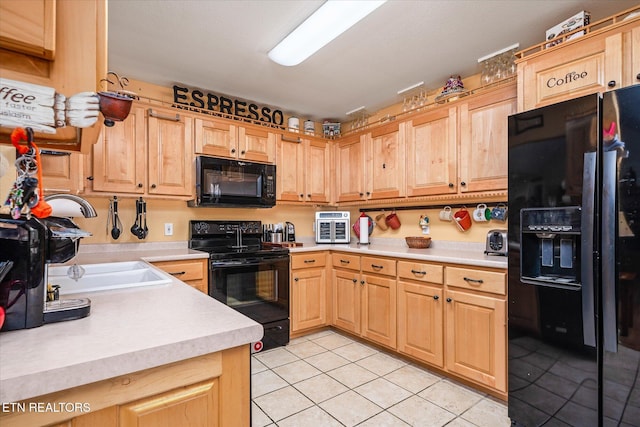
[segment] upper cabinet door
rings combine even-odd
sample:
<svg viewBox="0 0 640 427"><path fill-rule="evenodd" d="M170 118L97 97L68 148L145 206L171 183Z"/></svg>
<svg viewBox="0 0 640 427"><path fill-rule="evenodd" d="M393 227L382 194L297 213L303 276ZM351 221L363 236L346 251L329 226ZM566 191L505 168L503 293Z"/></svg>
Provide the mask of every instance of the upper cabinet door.
<svg viewBox="0 0 640 427"><path fill-rule="evenodd" d="M379 199L401 197L405 196L405 127L396 122L394 122L375 129L367 135L367 156L366 163L368 167L366 176L369 198L374 199Z"/></svg>
<svg viewBox="0 0 640 427"><path fill-rule="evenodd" d="M0 12L0 47L38 57L50 60L55 56L56 0L3 0Z"/></svg>
<svg viewBox="0 0 640 427"><path fill-rule="evenodd" d="M456 106L446 108L438 108L415 118L406 124L407 131L407 161L406 176L407 196L421 196L452 193L456 193L457 189L456 163L457 141L457 113Z"/></svg>
<svg viewBox="0 0 640 427"><path fill-rule="evenodd" d="M276 135L269 131L258 128L240 126L238 134L238 145L239 153L237 153L239 159L267 163L274 163L276 150Z"/></svg>
<svg viewBox="0 0 640 427"><path fill-rule="evenodd" d="M236 158L238 145L237 142L237 127L228 120L222 120L214 118L204 119L200 118L196 118L194 124L195 153L199 154L209 155L219 157Z"/></svg>
<svg viewBox="0 0 640 427"><path fill-rule="evenodd" d="M305 189L304 182L305 178L304 165L304 141L298 142L286 141L279 137L277 144L277 165L276 170L277 200L292 202L303 202L305 195L304 193Z"/></svg>
<svg viewBox="0 0 640 427"><path fill-rule="evenodd" d="M194 150L192 134L193 130L193 117L183 114L176 114L174 110L149 109L148 120L148 194L155 194L185 196L190 196L193 192L192 184L194 172L193 155Z"/></svg>
<svg viewBox="0 0 640 427"><path fill-rule="evenodd" d="M306 168L300 172L304 176L305 186L305 201L315 203L329 203L331 200L331 189L330 146L327 141L309 140L306 143L306 153L304 157L306 164Z"/></svg>
<svg viewBox="0 0 640 427"><path fill-rule="evenodd" d="M359 135L344 137L334 145L335 149L335 176L336 202L358 201L365 199L364 180L365 163L363 142Z"/></svg>
<svg viewBox="0 0 640 427"><path fill-rule="evenodd" d="M516 92L513 86L507 87L478 97L471 101L460 105L460 149L459 192L491 191L507 189L508 116L516 113Z"/></svg>
<svg viewBox="0 0 640 427"><path fill-rule="evenodd" d="M134 104L129 115L125 121L116 123L113 127L103 127L100 140L93 147L93 182L92 187L93 191L103 192L144 194L146 187L146 154L145 108Z"/></svg>

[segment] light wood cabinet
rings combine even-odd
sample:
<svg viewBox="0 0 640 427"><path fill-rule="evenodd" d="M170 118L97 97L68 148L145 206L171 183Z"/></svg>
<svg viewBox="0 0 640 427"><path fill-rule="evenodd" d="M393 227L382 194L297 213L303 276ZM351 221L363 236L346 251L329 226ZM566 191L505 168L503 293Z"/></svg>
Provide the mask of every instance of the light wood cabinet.
<svg viewBox="0 0 640 427"><path fill-rule="evenodd" d="M405 128L395 121L379 127L365 134L350 136L342 139L335 144L336 202L342 202L373 200L402 197L405 195Z"/></svg>
<svg viewBox="0 0 640 427"><path fill-rule="evenodd" d="M406 193L408 197L457 193L457 110L454 106L438 108L416 117L405 124L407 135L407 159L406 178L407 188Z"/></svg>
<svg viewBox="0 0 640 427"><path fill-rule="evenodd" d="M266 129L254 126L237 125L231 121L212 117L210 118L197 118L194 123L195 145L195 152L199 154L266 163L276 163L276 134Z"/></svg>
<svg viewBox="0 0 640 427"><path fill-rule="evenodd" d="M126 120L109 128L104 127L102 139L93 147L92 191L98 192L123 193L142 195L192 197L193 189L193 158L192 117L170 109L146 108L139 104L135 104Z"/></svg>
<svg viewBox="0 0 640 427"><path fill-rule="evenodd" d="M328 324L328 303L330 288L327 284L326 253L322 252L311 252L313 253L291 254L291 332L296 333L303 330L325 326Z"/></svg>
<svg viewBox="0 0 640 427"><path fill-rule="evenodd" d="M217 410L216 406L219 393L218 381L212 379L182 388L157 395L120 406L119 411L119 427L128 427L182 426L205 427L220 425L216 416Z"/></svg>
<svg viewBox="0 0 640 427"><path fill-rule="evenodd" d="M505 279L506 273L463 268L446 267L445 312L445 366L447 370L503 393L507 391L506 358L506 301L504 296L506 287ZM476 289L480 292L466 291L463 289Z"/></svg>
<svg viewBox="0 0 640 427"><path fill-rule="evenodd" d="M180 280L208 295L208 259L192 259L190 260L183 260L161 261L153 262L152 264Z"/></svg>
<svg viewBox="0 0 640 427"><path fill-rule="evenodd" d="M388 124L378 127L365 135L366 147L365 153L366 157L365 192L370 200L403 197L405 193L405 127L396 122Z"/></svg>
<svg viewBox="0 0 640 427"><path fill-rule="evenodd" d="M46 402L56 407L65 405L65 402L77 402L89 404L90 412L70 418L75 413L62 411L40 412L33 411L0 413L0 419L3 426L48 425L58 427L85 427L93 426L108 427L203 426L244 427L250 425L250 352L249 345L237 347L93 383L34 398L26 402Z"/></svg>
<svg viewBox="0 0 640 427"><path fill-rule="evenodd" d="M43 0L2 0L0 4L0 70L3 78L49 87L68 97L83 92L100 90L100 80L107 74L107 3L100 0L67 0L63 1ZM89 153L92 146L98 139L102 124L98 122L91 127L79 130L73 127L57 128L55 134L35 133L39 148L48 148ZM11 128L2 127L0 131L0 141L8 143Z"/></svg>
<svg viewBox="0 0 640 427"><path fill-rule="evenodd" d="M297 142L278 137L276 154L277 164L277 200L281 201L320 204L327 204L331 201L330 146L326 141L307 138L302 138Z"/></svg>
<svg viewBox="0 0 640 427"><path fill-rule="evenodd" d="M640 17L635 17L592 32L577 39L562 43L554 47L527 55L517 61L518 67L518 111L524 111L597 92L604 92L640 82L640 67L637 56L638 52Z"/></svg>
<svg viewBox="0 0 640 427"><path fill-rule="evenodd" d="M0 47L33 56L50 60L55 56L56 0L34 0L26 2L22 0L3 0L0 16Z"/></svg>
<svg viewBox="0 0 640 427"><path fill-rule="evenodd" d="M332 256L333 276L333 325L394 349L396 344L396 260L379 257L361 257L335 252Z"/></svg>
<svg viewBox="0 0 640 427"><path fill-rule="evenodd" d="M516 88L514 84L503 86L468 97L454 103L434 108L413 118L404 125L407 133L406 192L407 196L412 197L507 190L508 116L516 112Z"/></svg>
<svg viewBox="0 0 640 427"><path fill-rule="evenodd" d="M84 189L84 179L83 170L84 164L87 160L86 155L76 152L71 152L51 150L41 150L41 167L43 183L44 185L43 190L45 194L63 193L76 194L82 193Z"/></svg>
<svg viewBox="0 0 640 427"><path fill-rule="evenodd" d="M444 320L443 313L444 307L443 292L443 266L428 263L399 260L398 265L397 319L398 339L398 351L441 368L444 368Z"/></svg>
<svg viewBox="0 0 640 427"><path fill-rule="evenodd" d="M459 108L460 116L460 126L459 188L459 192L473 192L503 190L507 190L508 150L508 116L516 113L516 89L511 85L487 93L461 104Z"/></svg>
<svg viewBox="0 0 640 427"><path fill-rule="evenodd" d="M364 137L359 135L352 135L338 140L334 145L335 181L335 201L339 203L344 202L361 201L368 197L365 193L365 159L364 155L365 151Z"/></svg>
<svg viewBox="0 0 640 427"><path fill-rule="evenodd" d="M147 112L148 140L148 167L147 190L148 194L153 195L192 196L194 191L193 134L193 117L182 114L176 114L175 110L151 108Z"/></svg>

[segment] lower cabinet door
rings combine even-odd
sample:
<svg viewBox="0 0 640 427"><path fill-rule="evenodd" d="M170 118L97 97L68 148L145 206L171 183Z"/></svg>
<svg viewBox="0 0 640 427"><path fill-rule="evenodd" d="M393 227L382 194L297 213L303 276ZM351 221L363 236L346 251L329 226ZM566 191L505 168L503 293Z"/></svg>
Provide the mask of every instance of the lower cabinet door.
<svg viewBox="0 0 640 427"><path fill-rule="evenodd" d="M191 385L130 403L120 407L120 427L171 427L175 426L208 427L219 425L218 418L219 408L215 407L219 399L218 379L213 379Z"/></svg>
<svg viewBox="0 0 640 427"><path fill-rule="evenodd" d="M370 275L363 275L362 322L361 333L363 337L395 349L396 345L396 279L394 279Z"/></svg>
<svg viewBox="0 0 640 427"><path fill-rule="evenodd" d="M498 298L448 290L445 294L446 302L446 369L470 379L500 391L506 392L506 300Z"/></svg>
<svg viewBox="0 0 640 427"><path fill-rule="evenodd" d="M292 325L292 333L309 328L323 326L327 323L326 271L323 267L316 269L309 269L292 272L291 291L292 311L291 315Z"/></svg>
<svg viewBox="0 0 640 427"><path fill-rule="evenodd" d="M356 334L360 334L361 320L361 286L359 274L349 271L333 270L333 325Z"/></svg>
<svg viewBox="0 0 640 427"><path fill-rule="evenodd" d="M444 302L442 298L443 291L441 287L398 281L398 350L426 362L442 368L443 364L443 306Z"/></svg>

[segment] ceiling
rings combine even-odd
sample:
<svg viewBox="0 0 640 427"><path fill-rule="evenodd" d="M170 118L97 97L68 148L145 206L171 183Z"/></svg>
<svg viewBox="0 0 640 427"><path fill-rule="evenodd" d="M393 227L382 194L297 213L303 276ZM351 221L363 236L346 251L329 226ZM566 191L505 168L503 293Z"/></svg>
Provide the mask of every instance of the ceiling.
<svg viewBox="0 0 640 427"><path fill-rule="evenodd" d="M348 119L346 113L362 106L370 113L401 101L398 91L422 81L427 89L432 90L443 86L451 74L466 77L480 72L477 59L518 42L523 49L544 41L546 30L583 10L590 10L592 22L638 5L636 0L390 0L301 64L293 67L281 66L269 60L266 53L325 1L319 0L109 0L109 69L129 78L168 87L176 83L214 93L270 106L305 119L319 121L328 118L344 121Z"/></svg>

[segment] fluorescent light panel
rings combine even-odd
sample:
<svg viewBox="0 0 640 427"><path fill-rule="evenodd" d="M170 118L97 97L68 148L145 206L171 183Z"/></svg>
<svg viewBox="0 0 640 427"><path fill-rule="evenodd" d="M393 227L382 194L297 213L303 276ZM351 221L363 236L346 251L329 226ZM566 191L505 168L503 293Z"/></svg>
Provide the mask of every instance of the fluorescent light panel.
<svg viewBox="0 0 640 427"><path fill-rule="evenodd" d="M316 52L383 4L386 0L369 1L365 0L329 0L318 9L268 53L269 58L279 64L286 66L293 66L298 65Z"/></svg>
<svg viewBox="0 0 640 427"><path fill-rule="evenodd" d="M365 106L362 106L345 113L348 116L358 112L364 112L365 110Z"/></svg>
<svg viewBox="0 0 640 427"><path fill-rule="evenodd" d="M421 86L424 85L424 81L422 81L406 88L402 89L397 92L398 95L408 92Z"/></svg>
<svg viewBox="0 0 640 427"><path fill-rule="evenodd" d="M484 56L478 59L478 63L480 63L488 59L513 49L517 49L519 47L519 43L517 43L497 51Z"/></svg>

